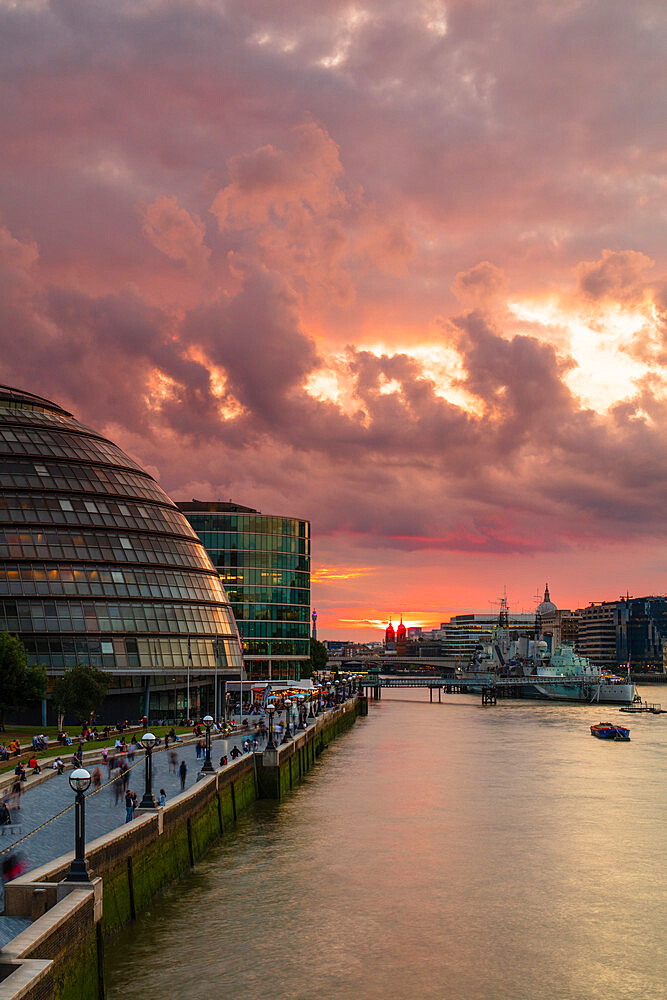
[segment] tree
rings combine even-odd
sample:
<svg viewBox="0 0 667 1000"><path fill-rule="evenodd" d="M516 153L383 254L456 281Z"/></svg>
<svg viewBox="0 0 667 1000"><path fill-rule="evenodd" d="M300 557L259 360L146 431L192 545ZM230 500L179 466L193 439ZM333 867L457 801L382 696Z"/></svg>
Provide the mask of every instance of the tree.
<svg viewBox="0 0 667 1000"><path fill-rule="evenodd" d="M106 696L110 679L108 674L92 666L76 664L55 681L52 696L58 715L58 730L62 729L65 715L74 716L78 719L85 719L90 721L101 706Z"/></svg>
<svg viewBox="0 0 667 1000"><path fill-rule="evenodd" d="M310 659L309 663L310 669L310 677L314 671L320 671L325 670L328 659L328 653L324 644L318 640L311 637L310 642Z"/></svg>
<svg viewBox="0 0 667 1000"><path fill-rule="evenodd" d="M43 696L46 686L46 672L44 666L28 666L25 649L20 639L4 631L0 636L0 721L4 724L5 710L22 708L28 703L38 700Z"/></svg>
<svg viewBox="0 0 667 1000"><path fill-rule="evenodd" d="M63 731L64 719L69 699L69 687L65 676L55 678L51 695L51 697L54 703L57 715L57 728L59 733Z"/></svg>

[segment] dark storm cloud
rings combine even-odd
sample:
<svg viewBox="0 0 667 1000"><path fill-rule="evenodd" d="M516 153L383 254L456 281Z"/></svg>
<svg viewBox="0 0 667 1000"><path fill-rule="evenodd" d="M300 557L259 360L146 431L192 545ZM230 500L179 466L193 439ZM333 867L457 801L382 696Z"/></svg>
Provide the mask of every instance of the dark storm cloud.
<svg viewBox="0 0 667 1000"><path fill-rule="evenodd" d="M582 538L664 534L665 416L659 369L665 359L664 236L660 222L664 5L654 3L402 3L376 0L356 9L343 2L248 3L57 1L0 6L3 159L0 165L1 379L58 399L155 468L169 491L244 492L312 516L319 532L345 532L379 547L507 553L578 543ZM657 317L626 346L653 374L607 413L596 413L574 397L566 382L576 361L544 331L520 329L508 305L508 291L539 297L555 290L594 314L608 304ZM448 388L426 359L409 351L427 341L456 357ZM322 374L342 384L340 395L307 389Z"/></svg>

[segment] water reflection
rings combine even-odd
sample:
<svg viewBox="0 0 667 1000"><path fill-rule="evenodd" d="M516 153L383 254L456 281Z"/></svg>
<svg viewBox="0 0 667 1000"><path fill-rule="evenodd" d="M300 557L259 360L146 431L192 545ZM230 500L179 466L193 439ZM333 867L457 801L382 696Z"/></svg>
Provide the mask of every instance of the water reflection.
<svg viewBox="0 0 667 1000"><path fill-rule="evenodd" d="M243 817L230 837L123 935L109 962L109 1000L134 992L182 997L215 998L264 992L272 998L363 1000L529 998L652 998L664 995L663 931L666 881L662 860L667 816L664 793L667 717L631 718L632 743L607 745L588 736L588 725L601 719L599 708L510 702L482 710L476 699L456 695L432 706L416 691L412 699L386 697L352 731L333 744L302 786L283 805L259 804ZM660 701L660 691L641 692L649 701Z"/></svg>

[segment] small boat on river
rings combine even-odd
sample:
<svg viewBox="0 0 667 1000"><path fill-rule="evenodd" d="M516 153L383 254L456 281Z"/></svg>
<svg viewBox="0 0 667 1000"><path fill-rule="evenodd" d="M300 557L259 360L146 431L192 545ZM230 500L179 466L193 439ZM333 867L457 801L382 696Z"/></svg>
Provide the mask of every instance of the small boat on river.
<svg viewBox="0 0 667 1000"><path fill-rule="evenodd" d="M601 722L590 727L591 735L599 739L627 741L630 741L629 729L615 725L609 722Z"/></svg>

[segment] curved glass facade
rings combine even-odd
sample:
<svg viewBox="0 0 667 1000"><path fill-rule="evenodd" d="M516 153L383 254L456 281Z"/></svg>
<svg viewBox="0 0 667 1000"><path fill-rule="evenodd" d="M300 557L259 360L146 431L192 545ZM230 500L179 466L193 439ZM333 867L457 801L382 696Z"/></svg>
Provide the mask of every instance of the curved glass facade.
<svg viewBox="0 0 667 1000"><path fill-rule="evenodd" d="M193 501L178 504L202 542L219 573L235 615L243 641L246 671L251 678L299 679L302 663L310 657L310 522L301 519L264 515L255 510L231 503Z"/></svg>
<svg viewBox="0 0 667 1000"><path fill-rule="evenodd" d="M89 663L119 676L118 686L137 686L132 679L137 674L166 684L168 675L191 670L209 675L216 669L238 673L242 666L242 652L234 615L219 577L194 530L154 480L114 444L74 419L72 415L46 399L0 386L0 629L19 634L31 663L43 663L51 674L77 663Z"/></svg>

